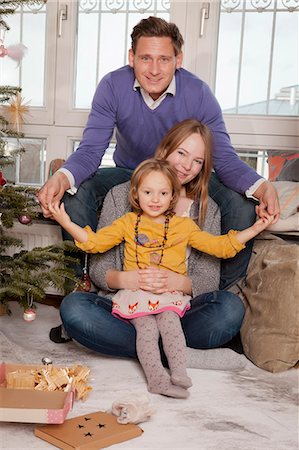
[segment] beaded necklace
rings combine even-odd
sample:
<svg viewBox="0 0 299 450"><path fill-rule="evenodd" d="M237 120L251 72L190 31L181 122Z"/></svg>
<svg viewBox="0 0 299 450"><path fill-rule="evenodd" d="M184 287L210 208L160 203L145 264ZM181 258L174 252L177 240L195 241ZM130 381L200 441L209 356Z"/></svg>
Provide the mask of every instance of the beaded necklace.
<svg viewBox="0 0 299 450"><path fill-rule="evenodd" d="M159 261L157 265L159 266L161 264L164 253L164 249L167 241L167 236L169 227L169 223L170 219L173 215L173 213L168 213L165 215L164 230L164 234L162 244L158 245L155 244L145 243L140 242L139 237L139 226L141 219L142 214L141 212L137 214L137 216L134 230L135 232L134 240L135 242L135 250L136 262L139 269L143 269L142 268L139 261L138 254L138 246L140 246L150 248L159 248L161 249L161 253Z"/></svg>

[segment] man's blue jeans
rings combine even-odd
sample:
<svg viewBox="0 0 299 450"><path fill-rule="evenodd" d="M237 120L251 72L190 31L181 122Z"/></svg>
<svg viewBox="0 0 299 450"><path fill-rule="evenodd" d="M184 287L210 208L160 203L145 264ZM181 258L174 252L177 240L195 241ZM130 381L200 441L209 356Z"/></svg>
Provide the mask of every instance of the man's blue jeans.
<svg viewBox="0 0 299 450"><path fill-rule="evenodd" d="M98 215L107 192L115 185L126 182L131 178L132 170L121 168L101 168L91 178L82 183L75 196L66 193L63 199L67 211L74 222L81 226L90 225L93 230L96 230L98 219ZM230 229L241 230L250 226L254 223L256 215L254 203L248 200L243 196L226 187L220 182L215 173L213 173L209 184L209 195L218 204L221 214L221 230L223 235ZM231 259L222 261L221 266L221 276L220 289L226 289L245 276L252 249L252 242L249 242L243 250L238 255ZM70 235L63 230L63 238L68 240L72 239ZM78 268L78 275L80 276L81 268Z"/></svg>
<svg viewBox="0 0 299 450"><path fill-rule="evenodd" d="M94 293L74 292L64 298L60 307L60 313L65 330L70 337L86 347L100 353L111 356L137 358L136 351L136 335L134 326L128 321L121 320L111 315L112 305L111 300L98 296ZM192 306L185 314L181 320L186 339L187 346L198 349L204 349L220 347L230 341L239 331L243 320L245 309L243 304L239 297L227 291L216 291L195 297L191 302Z"/></svg>

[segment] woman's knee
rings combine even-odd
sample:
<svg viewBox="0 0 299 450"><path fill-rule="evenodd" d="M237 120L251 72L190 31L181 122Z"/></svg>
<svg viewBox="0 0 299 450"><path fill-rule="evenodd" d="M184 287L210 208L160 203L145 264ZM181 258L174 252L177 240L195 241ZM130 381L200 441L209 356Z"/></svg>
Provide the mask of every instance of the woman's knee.
<svg viewBox="0 0 299 450"><path fill-rule="evenodd" d="M82 317L87 313L88 304L96 294L93 294L81 292L73 292L64 297L60 306L60 315L63 323L66 323L76 321L82 321Z"/></svg>

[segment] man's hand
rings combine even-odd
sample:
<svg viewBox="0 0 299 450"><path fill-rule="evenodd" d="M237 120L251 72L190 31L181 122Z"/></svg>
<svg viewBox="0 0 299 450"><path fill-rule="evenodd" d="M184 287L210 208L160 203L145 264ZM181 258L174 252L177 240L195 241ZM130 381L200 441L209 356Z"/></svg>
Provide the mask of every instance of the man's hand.
<svg viewBox="0 0 299 450"><path fill-rule="evenodd" d="M48 208L49 204L55 205L53 204L59 203L64 194L66 190L70 188L68 179L64 173L60 172L56 172L49 179L40 190L37 195L37 198L40 204L44 217L50 218L52 215Z"/></svg>
<svg viewBox="0 0 299 450"><path fill-rule="evenodd" d="M276 223L279 218L280 210L279 202L277 192L275 188L272 183L268 181L264 181L253 194L259 201L259 205L256 207L256 211L257 215L261 218L265 217L267 214L274 217L272 224Z"/></svg>

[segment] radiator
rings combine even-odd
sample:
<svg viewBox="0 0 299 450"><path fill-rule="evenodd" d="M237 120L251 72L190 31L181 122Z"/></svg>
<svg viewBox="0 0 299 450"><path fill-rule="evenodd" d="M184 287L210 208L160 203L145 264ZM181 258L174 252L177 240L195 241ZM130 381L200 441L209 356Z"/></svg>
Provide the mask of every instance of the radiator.
<svg viewBox="0 0 299 450"><path fill-rule="evenodd" d="M14 237L22 240L23 244L22 250L30 250L36 247L44 247L58 243L62 241L61 229L59 225L54 222L50 221L35 221L29 225L24 225L16 221L13 227L6 233ZM46 294L57 295L63 295L63 292L58 290L50 285L46 290ZM22 249L14 247L12 247L7 250L6 254L10 256Z"/></svg>

